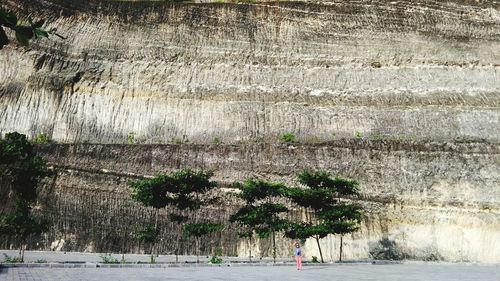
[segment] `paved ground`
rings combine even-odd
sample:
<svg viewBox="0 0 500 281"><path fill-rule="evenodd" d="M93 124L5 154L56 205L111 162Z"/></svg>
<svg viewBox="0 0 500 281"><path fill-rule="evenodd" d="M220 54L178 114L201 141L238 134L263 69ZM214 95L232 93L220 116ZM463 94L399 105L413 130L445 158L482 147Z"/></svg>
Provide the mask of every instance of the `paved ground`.
<svg viewBox="0 0 500 281"><path fill-rule="evenodd" d="M283 259L275 266L267 259L256 264L241 264L248 258L224 257L225 264L220 266L207 264L208 257L201 257L199 266L189 262L195 261L197 257L189 256L179 256L180 264L168 264L175 261L175 256L162 255L158 257L156 267L148 268L150 265L137 264L138 261L149 261L149 255L125 255L125 260L129 263L122 265L111 265L99 264L102 260L97 253L75 253L28 251L25 256L26 262L32 262L29 266L41 266L39 267L0 267L0 281L63 281L122 280L126 281L139 280L201 280L205 281L216 280L258 281L265 280L279 281L308 280L318 281L325 280L346 281L350 280L363 281L369 280L378 281L412 281L416 280L429 281L435 280L446 281L500 281L500 265L483 265L440 263L408 262L401 264L371 264L367 262L363 263L316 265L305 265L302 271L297 271L289 259ZM18 252L0 250L0 262L3 261L3 255L16 256ZM121 260L121 255L114 255L117 259ZM37 264L33 263L37 260L44 263Z"/></svg>
<svg viewBox="0 0 500 281"><path fill-rule="evenodd" d="M298 271L292 266L237 266L203 267L157 268L4 268L0 271L0 281L35 281L42 280L59 281L124 280L128 281L135 280L201 280L205 281L218 280L258 281L265 280L277 281L282 280L290 281L297 280L312 280L316 281L323 280L340 280L344 281L351 280L362 281L373 280L408 281L421 280L430 281L434 280L447 281L496 281L500 280L500 266L492 265L488 266L437 264L395 264L389 265L352 264L348 265L312 266L304 267L302 271Z"/></svg>

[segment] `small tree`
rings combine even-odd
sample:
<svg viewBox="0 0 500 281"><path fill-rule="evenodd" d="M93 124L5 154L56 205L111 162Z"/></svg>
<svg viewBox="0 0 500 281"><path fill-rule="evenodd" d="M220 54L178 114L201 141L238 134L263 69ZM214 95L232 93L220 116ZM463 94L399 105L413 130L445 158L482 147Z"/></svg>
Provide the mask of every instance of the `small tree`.
<svg viewBox="0 0 500 281"><path fill-rule="evenodd" d="M245 234L250 240L254 231L259 238L267 238L272 235L273 253L273 261L276 262L276 233L285 229L289 222L280 215L289 211L285 204L273 202L273 200L282 197L285 192L286 186L281 183L265 182L267 181L249 179L242 184L237 184L241 190L240 197L247 203L231 216L230 221L237 223L245 229Z"/></svg>
<svg viewBox="0 0 500 281"><path fill-rule="evenodd" d="M218 197L211 197L207 193L217 186L216 182L210 180L213 174L211 172L195 171L188 169L183 170L169 174L159 174L151 179L146 179L132 183L133 191L132 197L146 206L155 208L158 215L158 210L170 206L177 211L172 211L169 215L170 221L175 222L182 226L183 230L183 237L195 237L197 250L197 256L199 256L199 239L203 236L222 229L222 225L212 223L206 220L200 221L196 212L203 207L215 203ZM178 254L179 238L178 237L175 253L177 257ZM159 230L157 230L157 214L154 227L159 236ZM190 216L190 212L193 217L191 219L195 223L188 223ZM157 241L157 239L152 239L153 246ZM187 213L187 215L176 213L177 212Z"/></svg>
<svg viewBox="0 0 500 281"><path fill-rule="evenodd" d="M170 216L171 220L183 225L183 237L187 238L194 237L196 246L197 258L197 262L199 262L200 240L203 236L219 231L223 230L223 225L218 223L214 223L206 219L201 220L197 212L203 207L215 204L218 200L218 196L209 196L210 191L217 187L217 182L209 180L213 176L213 172L194 171L190 169L184 169L174 173L169 176L169 181L167 185L169 203L182 212L187 211L188 215L183 215L173 214ZM187 222L191 213L191 224Z"/></svg>
<svg viewBox="0 0 500 281"><path fill-rule="evenodd" d="M150 245L151 262L154 262L154 249L159 237L160 233L158 226L158 214L159 210L164 208L168 205L167 193L165 183L167 180L167 176L163 174L157 174L154 178L141 180L131 183L131 186L133 190L132 197L135 201L142 203L144 206L153 208L155 211L155 225L147 224L136 232L136 236L137 240Z"/></svg>
<svg viewBox="0 0 500 281"><path fill-rule="evenodd" d="M36 204L38 183L44 177L49 175L44 162L34 151L33 146L27 139L25 135L15 132L6 134L5 139L0 139L0 175L10 185L10 201L14 202L14 212L0 217L0 233L14 238L19 244L19 259L23 261L28 238L33 235L38 235L46 230L46 223L32 214L32 205Z"/></svg>
<svg viewBox="0 0 500 281"><path fill-rule="evenodd" d="M142 228L136 231L136 239L140 242L142 243L151 245L151 250L150 263L155 263L155 259L153 253L153 249L154 245L158 242L160 233L158 228L157 225L147 224Z"/></svg>
<svg viewBox="0 0 500 281"><path fill-rule="evenodd" d="M201 223L193 223L187 224L183 226L183 235L185 238L194 237L195 239L195 243L197 251L197 263L199 263L199 259L200 241L201 237L217 232L222 231L225 225L219 223L203 222Z"/></svg>
<svg viewBox="0 0 500 281"><path fill-rule="evenodd" d="M12 237L19 242L19 258L22 263L24 260L24 254L26 247L28 238L35 235L39 235L47 230L47 223L43 220L36 217L31 213L31 206L28 205L26 201L20 200L16 200L14 212L8 215L2 216L0 219L0 234L7 235Z"/></svg>
<svg viewBox="0 0 500 281"><path fill-rule="evenodd" d="M362 208L358 205L340 201L340 197L347 196L359 196L358 183L353 180L338 178L333 178L328 172L314 172L304 171L298 175L299 182L308 188L291 188L287 190L287 195L293 202L302 207L312 214L308 218L306 222L291 224L285 235L291 238L304 240L312 236L316 240L322 263L324 263L323 256L319 240L325 237L329 234L343 234L352 232L358 229L359 223L362 217Z"/></svg>

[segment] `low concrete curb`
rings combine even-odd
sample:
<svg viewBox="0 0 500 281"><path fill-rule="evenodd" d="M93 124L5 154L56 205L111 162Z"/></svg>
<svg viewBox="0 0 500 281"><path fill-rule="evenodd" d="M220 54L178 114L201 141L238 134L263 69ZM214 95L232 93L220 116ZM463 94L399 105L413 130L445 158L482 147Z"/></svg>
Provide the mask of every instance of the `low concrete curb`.
<svg viewBox="0 0 500 281"><path fill-rule="evenodd" d="M270 262L262 263L253 263L237 262L231 263L231 262L219 264L199 263L168 263L146 264L127 263L123 264L108 264L102 263L80 262L66 262L62 263L1 263L0 268L76 268L167 268L190 267L231 267L254 266L260 267L267 266L295 266L295 263L268 263ZM320 266L338 266L361 265L375 265L398 264L403 264L399 261L365 261L361 262L330 263L303 263L303 266L307 267Z"/></svg>

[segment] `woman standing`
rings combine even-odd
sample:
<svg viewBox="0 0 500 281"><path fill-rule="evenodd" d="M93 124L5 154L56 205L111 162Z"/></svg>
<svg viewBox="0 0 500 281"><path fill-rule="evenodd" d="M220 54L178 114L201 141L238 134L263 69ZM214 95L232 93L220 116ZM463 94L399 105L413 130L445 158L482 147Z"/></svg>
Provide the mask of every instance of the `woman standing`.
<svg viewBox="0 0 500 281"><path fill-rule="evenodd" d="M301 248L299 242L296 242L295 245L294 253L297 267L297 270L301 270L302 262L302 257Z"/></svg>

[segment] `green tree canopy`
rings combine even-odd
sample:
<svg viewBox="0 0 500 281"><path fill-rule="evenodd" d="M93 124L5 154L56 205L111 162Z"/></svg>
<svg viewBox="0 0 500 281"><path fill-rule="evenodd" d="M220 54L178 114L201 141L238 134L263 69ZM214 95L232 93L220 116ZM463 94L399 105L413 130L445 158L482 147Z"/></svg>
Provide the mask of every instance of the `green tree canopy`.
<svg viewBox="0 0 500 281"><path fill-rule="evenodd" d="M132 194L132 198L137 201L148 207L152 207L158 209L166 207L168 203L167 195L166 182L168 181L168 177L163 174L158 174L153 178L149 179L145 179L131 183L131 186L133 190Z"/></svg>
<svg viewBox="0 0 500 281"><path fill-rule="evenodd" d="M136 231L136 239L141 242L151 244L158 242L159 234L159 230L156 225L150 224L146 224L145 226L140 229Z"/></svg>
<svg viewBox="0 0 500 281"><path fill-rule="evenodd" d="M213 172L195 171L188 169L183 169L168 176L166 187L168 195L167 198L169 204L174 206L181 210L185 210L187 209L193 211L198 210L203 206L209 205L214 203L217 201L217 197L204 196L207 192L217 187L217 182L209 180L213 176Z"/></svg>
<svg viewBox="0 0 500 281"><path fill-rule="evenodd" d="M297 223L290 223L288 230L284 234L291 239L299 239L303 241L310 237L315 238L321 258L321 261L324 262L323 256L319 240L325 237L329 234L344 234L356 231L362 218L362 209L359 205L341 201L341 197L355 197L359 195L359 183L353 180L345 179L338 177L332 177L330 173L323 171L314 172L308 171L304 171L297 176L299 182L305 186L305 188L299 187L287 189L286 194L294 203L312 213L308 221Z"/></svg>
<svg viewBox="0 0 500 281"><path fill-rule="evenodd" d="M246 179L243 184L238 183L236 186L240 188L241 192L240 197L247 202L254 202L262 199L274 197L281 197L285 192L287 188L283 183L271 182L255 179Z"/></svg>
<svg viewBox="0 0 500 281"><path fill-rule="evenodd" d="M273 259L276 260L276 248L275 237L276 233L285 229L289 225L288 220L282 217L282 214L287 212L288 208L283 204L274 202L275 200L283 196L287 191L287 187L282 183L269 182L261 180L249 179L242 184L238 182L236 185L241 191L239 195L246 203L230 217L230 221L237 224L243 228L240 237L248 237L251 241L252 233L255 232L259 238L266 238L272 235L273 247Z"/></svg>
<svg viewBox="0 0 500 281"><path fill-rule="evenodd" d="M182 225L183 237L195 237L197 245L197 251L199 250L198 245L200 237L215 232L222 230L223 225L218 223L213 223L209 221L199 221L196 212L204 206L208 206L217 202L218 197L206 194L211 190L217 187L217 182L209 180L213 176L213 172L195 171L188 169L185 169L169 174L157 174L154 178L141 180L130 184L133 190L132 194L132 198L146 206L152 207L158 210L167 207L171 207L178 211L184 212L184 214L179 214L172 209L168 217L171 221ZM176 243L179 244L179 237ZM157 224L155 223L155 230Z"/></svg>
<svg viewBox="0 0 500 281"><path fill-rule="evenodd" d="M26 201L21 200L17 200L15 204L15 209L13 213L0 217L0 234L1 234L13 237L16 241L25 241L32 235L39 235L43 232L47 230L47 223L43 220L37 218L31 214L31 208Z"/></svg>
<svg viewBox="0 0 500 281"><path fill-rule="evenodd" d="M37 235L46 230L46 223L42 220L35 217L32 213L32 204L36 202L37 196L37 188L41 178L49 175L44 162L35 152L33 145L27 139L25 135L15 132L6 134L5 138L0 139L0 175L3 179L2 182L8 183L11 194L9 200L14 203L14 211L0 217L0 233L11 237L19 243L20 251L20 259L23 260L27 239L32 235Z"/></svg>
<svg viewBox="0 0 500 281"><path fill-rule="evenodd" d="M19 198L28 202L34 202L36 199L36 190L40 179L48 175L49 175L44 162L41 157L34 152L33 146L27 139L25 135L15 132L11 133L7 133L4 139L0 139L0 176L4 177L10 184L14 195Z"/></svg>
<svg viewBox="0 0 500 281"><path fill-rule="evenodd" d="M250 205L246 205L241 208L234 214L230 217L230 221L237 223L256 232L259 238L267 238L274 232L280 231L286 228L288 224L287 220L280 217L279 214L287 212L288 208L284 205L280 203L265 203L256 206Z"/></svg>
<svg viewBox="0 0 500 281"><path fill-rule="evenodd" d="M169 174L158 174L153 178L149 179L145 179L131 183L133 189L132 198L141 203L147 206L159 209L168 206L172 206L182 210L198 210L203 206L215 202L216 199L211 197L201 197L200 194L204 194L217 186L217 182L209 180L213 176L213 172L194 171L190 169L185 169Z"/></svg>
<svg viewBox="0 0 500 281"><path fill-rule="evenodd" d="M314 172L305 170L307 171L300 172L297 177L300 183L306 186L311 189L325 189L337 193L341 195L360 195L358 190L359 184L357 181L338 177L333 178L329 172L323 171Z"/></svg>

